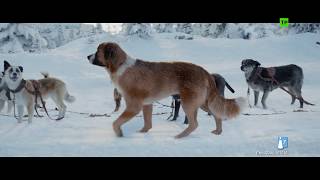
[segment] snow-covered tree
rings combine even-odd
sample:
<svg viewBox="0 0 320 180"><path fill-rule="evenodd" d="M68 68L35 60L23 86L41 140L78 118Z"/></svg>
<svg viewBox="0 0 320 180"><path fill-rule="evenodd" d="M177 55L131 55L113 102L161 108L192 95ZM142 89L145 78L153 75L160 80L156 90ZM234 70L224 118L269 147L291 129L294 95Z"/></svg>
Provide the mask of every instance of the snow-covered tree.
<svg viewBox="0 0 320 180"><path fill-rule="evenodd" d="M192 34L193 31L192 27L192 23L177 23L176 27L176 31L179 32L185 33L188 34Z"/></svg>
<svg viewBox="0 0 320 180"><path fill-rule="evenodd" d="M103 28L101 24L102 23L97 23L96 28L96 33L101 34L99 33L103 33Z"/></svg>
<svg viewBox="0 0 320 180"><path fill-rule="evenodd" d="M170 33L174 32L174 23L153 23L153 27L157 33Z"/></svg>
<svg viewBox="0 0 320 180"><path fill-rule="evenodd" d="M215 38L219 37L224 31L226 26L226 23L195 23L193 26L193 30L194 30L193 34L200 35L204 37L208 37Z"/></svg>
<svg viewBox="0 0 320 180"><path fill-rule="evenodd" d="M95 27L91 25L87 25L79 23L0 23L0 53L12 53L24 51L31 52L40 52L46 49L52 49L63 45L71 41L82 37L86 37L94 35L92 32Z"/></svg>
<svg viewBox="0 0 320 180"><path fill-rule="evenodd" d="M320 23L291 23L293 24L289 24L290 32L293 33L297 34L302 33L308 32L313 33L315 33L320 32Z"/></svg>
<svg viewBox="0 0 320 180"><path fill-rule="evenodd" d="M151 24L149 23L123 23L122 28L122 32L124 35L131 36L136 36L143 39L147 39L151 38L152 31Z"/></svg>

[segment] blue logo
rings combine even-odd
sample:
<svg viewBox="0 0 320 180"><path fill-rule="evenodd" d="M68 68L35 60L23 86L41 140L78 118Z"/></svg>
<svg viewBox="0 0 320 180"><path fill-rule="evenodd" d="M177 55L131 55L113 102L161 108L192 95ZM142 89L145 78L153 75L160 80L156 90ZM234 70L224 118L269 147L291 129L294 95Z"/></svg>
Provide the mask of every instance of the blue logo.
<svg viewBox="0 0 320 180"><path fill-rule="evenodd" d="M280 136L278 138L278 149L281 150L288 148L288 137Z"/></svg>

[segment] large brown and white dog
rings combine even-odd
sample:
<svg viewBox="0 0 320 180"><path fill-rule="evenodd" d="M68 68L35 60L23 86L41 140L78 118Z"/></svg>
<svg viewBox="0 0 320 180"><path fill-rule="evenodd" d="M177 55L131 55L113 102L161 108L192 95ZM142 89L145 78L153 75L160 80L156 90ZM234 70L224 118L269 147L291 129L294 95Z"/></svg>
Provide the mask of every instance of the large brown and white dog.
<svg viewBox="0 0 320 180"><path fill-rule="evenodd" d="M22 78L23 70L23 66L12 66L6 61L4 61L4 73L5 71L4 79L7 85L9 90L15 95L15 100L17 105L18 113L18 122L21 123L23 115L24 107L27 107L28 115L28 122L31 123L34 113L35 95L29 92L35 92L35 89L33 85L31 80L25 80ZM48 77L48 74L41 73L46 77L37 81L39 85L39 90L43 98L46 99L50 97L55 103L59 110L59 118L64 117L66 110L66 105L64 104L64 100L71 103L75 101L75 97L71 96L67 91L66 84L62 81L56 78ZM40 104L40 98L37 103Z"/></svg>
<svg viewBox="0 0 320 180"><path fill-rule="evenodd" d="M143 110L144 120L144 126L139 132L146 132L152 128L152 104L153 102L167 97L174 94L180 94L182 107L189 120L189 126L181 133L174 137L180 138L188 135L197 128L198 124L197 119L197 111L200 108L215 115L216 129L212 133L217 134L221 134L222 130L222 118L232 118L237 116L240 112L242 108L246 106L246 99L242 98L232 99L225 99L219 95L215 82L208 72L201 67L191 63L181 62L149 62L133 58L126 54L118 44L110 42L99 44L96 53L92 54L87 57L90 62L95 65L105 67L112 81L124 98L126 103L126 109L117 119L113 124L113 128L117 136L123 136L121 126Z"/></svg>

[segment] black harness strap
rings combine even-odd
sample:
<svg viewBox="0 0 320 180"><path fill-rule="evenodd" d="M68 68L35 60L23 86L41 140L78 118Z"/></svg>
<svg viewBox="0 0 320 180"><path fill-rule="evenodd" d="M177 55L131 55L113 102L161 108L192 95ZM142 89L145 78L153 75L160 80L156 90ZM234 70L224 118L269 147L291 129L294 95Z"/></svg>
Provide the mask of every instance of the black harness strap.
<svg viewBox="0 0 320 180"><path fill-rule="evenodd" d="M6 91L5 94L7 96L8 100L12 101L10 100L12 100L10 95L10 91L8 90L7 86L2 87L0 89L0 94L4 89Z"/></svg>
<svg viewBox="0 0 320 180"><path fill-rule="evenodd" d="M27 80L22 79L21 82L18 87L14 90L12 90L7 87L7 88L10 92L14 93L14 94L19 92L25 87L26 81Z"/></svg>
<svg viewBox="0 0 320 180"><path fill-rule="evenodd" d="M38 115L39 116L40 116L37 110L37 100L39 96L40 98L40 100L43 108L49 119L54 120L60 120L64 118L65 117L60 117L55 119L50 116L45 105L45 103L41 95L40 90L40 85L39 81L35 80L30 80L34 89L34 91L33 91L29 89L25 86L25 88L29 94L35 95L35 107L34 107L36 112Z"/></svg>
<svg viewBox="0 0 320 180"><path fill-rule="evenodd" d="M34 91L31 90L27 88L26 84L26 80L22 79L22 80L18 87L14 90L12 90L7 87L8 92L12 92L14 96L14 101L13 99L14 105L14 117L17 119L15 111L15 94L19 92L24 88L25 88L27 92L35 96L35 105L34 107L36 112L39 117L41 117L38 112L37 109L37 100L39 96L42 104L42 106L46 113L49 119L54 120L60 120L64 118L65 117L62 117L55 119L50 116L45 105L45 103L41 95L40 90L40 85L39 81L35 80L30 80L34 89ZM9 96L10 98L10 93Z"/></svg>
<svg viewBox="0 0 320 180"><path fill-rule="evenodd" d="M19 92L25 87L26 81L27 80L22 79L21 82L18 87L14 90L9 89L9 88L7 85L4 89L6 90L6 95L8 99L8 100L12 100L10 94L10 92L14 94Z"/></svg>

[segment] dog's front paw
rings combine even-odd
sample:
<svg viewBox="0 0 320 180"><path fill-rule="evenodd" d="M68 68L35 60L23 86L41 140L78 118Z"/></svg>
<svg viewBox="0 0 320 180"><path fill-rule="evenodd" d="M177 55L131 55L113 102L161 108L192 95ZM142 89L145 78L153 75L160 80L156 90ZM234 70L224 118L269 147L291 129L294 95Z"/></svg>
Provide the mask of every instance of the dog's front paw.
<svg viewBox="0 0 320 180"><path fill-rule="evenodd" d="M188 134L184 132L183 132L179 134L174 137L176 139L178 139L188 136Z"/></svg>
<svg viewBox="0 0 320 180"><path fill-rule="evenodd" d="M114 131L117 137L123 137L123 134L121 129L120 128L118 129L114 129Z"/></svg>
<svg viewBox="0 0 320 180"><path fill-rule="evenodd" d="M150 127L144 127L140 130L138 131L141 133L146 133L152 128Z"/></svg>
<svg viewBox="0 0 320 180"><path fill-rule="evenodd" d="M117 137L123 137L123 135L122 131L120 127L114 124L113 125L113 129Z"/></svg>
<svg viewBox="0 0 320 180"><path fill-rule="evenodd" d="M214 134L216 135L220 135L222 133L222 129L217 129L210 132Z"/></svg>
<svg viewBox="0 0 320 180"><path fill-rule="evenodd" d="M176 139L179 139L185 136L182 135L180 134L173 137Z"/></svg>

